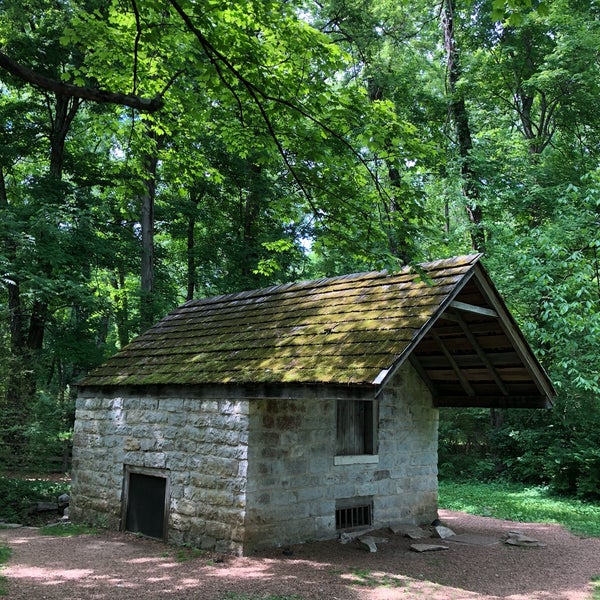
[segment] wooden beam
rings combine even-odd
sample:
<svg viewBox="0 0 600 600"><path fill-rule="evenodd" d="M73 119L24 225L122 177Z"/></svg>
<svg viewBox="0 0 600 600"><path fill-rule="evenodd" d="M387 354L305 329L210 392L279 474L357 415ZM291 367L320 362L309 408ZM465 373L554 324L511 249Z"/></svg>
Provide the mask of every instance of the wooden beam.
<svg viewBox="0 0 600 600"><path fill-rule="evenodd" d="M462 311L498 318L498 313L494 310L479 306L458 301L454 301L449 305L453 308L457 310Z"/></svg>
<svg viewBox="0 0 600 600"><path fill-rule="evenodd" d="M501 392L504 396L508 396L509 393L501 378L484 351L479 344L477 340L470 330L467 324L462 317L458 315L460 325L465 335L471 344L484 365L492 375L493 378Z"/></svg>
<svg viewBox="0 0 600 600"><path fill-rule="evenodd" d="M481 408L533 408L537 409L541 408L550 409L552 405L548 398L544 396L474 396L470 397L464 396L438 396L433 398L434 406L437 408L447 407L452 408L470 408L474 407Z"/></svg>
<svg viewBox="0 0 600 600"><path fill-rule="evenodd" d="M432 336L442 351L458 378L463 388L469 397L475 396L475 392L469 382L466 378L447 348L439 336L434 332L432 332Z"/></svg>
<svg viewBox="0 0 600 600"><path fill-rule="evenodd" d="M488 280L484 272L477 272L476 281L479 287L488 300L494 307L498 314L505 333L513 345L513 346L530 373L539 391L544 394L549 404L556 393L551 381L533 353L527 342L507 309L504 305L504 302L495 289L491 280Z"/></svg>

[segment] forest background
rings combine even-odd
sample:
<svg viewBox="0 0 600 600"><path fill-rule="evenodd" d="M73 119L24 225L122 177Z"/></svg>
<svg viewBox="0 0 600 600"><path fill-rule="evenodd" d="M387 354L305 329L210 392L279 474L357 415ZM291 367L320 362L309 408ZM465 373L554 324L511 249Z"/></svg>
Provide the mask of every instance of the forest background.
<svg viewBox="0 0 600 600"><path fill-rule="evenodd" d="M588 498L600 497L600 110L600 3L595 0L437 0L246 0L1 0L0 19L0 462L5 469L45 468L67 448L72 430L76 381L183 300L291 281L410 264L476 251L484 253L484 263L559 392L552 411L443 410L440 419L440 471L442 476L486 479L501 476Z"/></svg>

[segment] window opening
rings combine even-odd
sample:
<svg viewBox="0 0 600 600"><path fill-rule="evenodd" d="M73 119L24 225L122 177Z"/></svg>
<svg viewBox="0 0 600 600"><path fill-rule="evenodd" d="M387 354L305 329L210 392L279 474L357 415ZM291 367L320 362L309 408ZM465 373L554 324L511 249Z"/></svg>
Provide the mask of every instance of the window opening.
<svg viewBox="0 0 600 600"><path fill-rule="evenodd" d="M350 500L338 501L335 514L337 530L343 530L366 526L371 526L373 522L372 515L373 511L372 506L372 501L365 501L364 498Z"/></svg>
<svg viewBox="0 0 600 600"><path fill-rule="evenodd" d="M336 455L353 455L376 454L375 441L375 418L374 401L337 400L337 434Z"/></svg>

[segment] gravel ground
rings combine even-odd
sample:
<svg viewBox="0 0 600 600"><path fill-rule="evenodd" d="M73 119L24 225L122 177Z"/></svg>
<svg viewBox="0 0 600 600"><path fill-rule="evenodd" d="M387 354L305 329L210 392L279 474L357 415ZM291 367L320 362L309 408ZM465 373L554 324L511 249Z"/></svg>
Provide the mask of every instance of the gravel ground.
<svg viewBox="0 0 600 600"><path fill-rule="evenodd" d="M12 547L12 556L2 573L7 578L8 598L18 600L120 600L128 599L160 600L254 600L276 596L301 600L591 600L590 578L600 575L600 538L578 538L557 525L516 523L440 510L442 522L457 532L502 538L509 531L517 530L544 543L545 547L527 548L510 546L503 543L483 546L444 542L450 549L437 552L417 553L410 550L411 539L385 531L374 534L387 538L376 553L368 553L356 543L343 545L337 541L315 542L244 557L193 553L129 534L107 532L68 538L40 536L36 529L26 528L0 531L0 540Z"/></svg>

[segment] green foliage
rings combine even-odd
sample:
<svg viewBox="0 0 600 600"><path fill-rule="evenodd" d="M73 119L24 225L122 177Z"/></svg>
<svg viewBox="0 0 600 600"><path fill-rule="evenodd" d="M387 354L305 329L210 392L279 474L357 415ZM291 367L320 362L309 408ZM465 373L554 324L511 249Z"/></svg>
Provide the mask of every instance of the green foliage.
<svg viewBox="0 0 600 600"><path fill-rule="evenodd" d="M498 471L490 441L490 412L483 409L471 409L459 411L455 409L441 409L439 427L438 468L440 477L451 479L463 479L488 480L497 476Z"/></svg>
<svg viewBox="0 0 600 600"><path fill-rule="evenodd" d="M355 585L374 587L397 588L406 586L406 581L401 577L379 573L372 573L370 570L362 568L356 568L351 570L352 577L349 581Z"/></svg>
<svg viewBox="0 0 600 600"><path fill-rule="evenodd" d="M1 545L0 543L0 596L4 596L8 594L8 583L7 578L3 575L1 573L3 566L9 559L12 553L11 549L7 546Z"/></svg>
<svg viewBox="0 0 600 600"><path fill-rule="evenodd" d="M55 482L51 482L39 479L21 479L4 476L0 478L0 494L4 500L0 510L0 519L6 522L21 522L33 504L43 501L54 502L62 493L69 493L70 487L67 483Z"/></svg>
<svg viewBox="0 0 600 600"><path fill-rule="evenodd" d="M3 1L0 36L4 53L44 75L80 86L162 98L164 109L152 114L54 95L1 70L0 123L0 393L2 453L5 463L16 460L14 447L30 466L45 466L70 434L73 416L72 384L140 332L147 311L157 318L186 298L241 290L306 278L383 268L470 251L474 229L484 232L487 268L560 393L551 413L506 412L502 427L493 429L485 411L443 413L440 428L440 473L491 479L499 475L585 497L596 497L600 488L597 350L600 346L600 172L600 118L596 106L600 88L598 8L592 3L492 0L455 3L454 36L462 66L455 90L463 98L473 146L465 157L447 123L451 98L438 5L418 0L329 0L315 4L253 0L245 3L191 2L65 0L62 4L39 0L24 11L20 0ZM144 197L153 191L153 240L142 239L140 223ZM140 257L149 246L153 252L153 287L141 286ZM482 220L474 226L466 212L475 199L464 194L468 169Z"/></svg>
<svg viewBox="0 0 600 600"><path fill-rule="evenodd" d="M446 509L463 511L468 513L516 521L547 523L559 523L577 534L600 537L600 506L596 503L589 503L577 499L554 496L547 487L524 487L518 484L504 482L484 483L474 481L464 482L440 481L439 492L439 506Z"/></svg>
<svg viewBox="0 0 600 600"><path fill-rule="evenodd" d="M592 600L600 600L600 575L598 575L594 577L592 579Z"/></svg>
<svg viewBox="0 0 600 600"><path fill-rule="evenodd" d="M578 399L561 396L556 399L554 408L550 411L518 410L501 411L503 423L497 428L492 427L488 412L481 410L460 411L447 409L441 412L440 423L439 471L441 477L459 480L495 481L500 478L531 485L546 485L556 493L592 500L599 500L600 463L598 459L600 411L596 398L592 395L582 395Z"/></svg>
<svg viewBox="0 0 600 600"><path fill-rule="evenodd" d="M207 552L203 550L189 545L185 545L176 549L175 557L178 562L184 562L198 558L204 556Z"/></svg>

